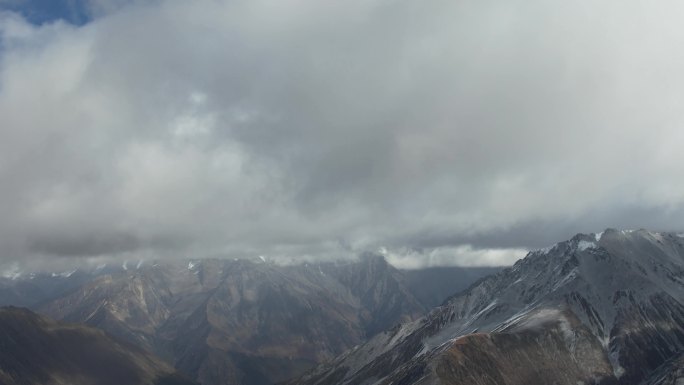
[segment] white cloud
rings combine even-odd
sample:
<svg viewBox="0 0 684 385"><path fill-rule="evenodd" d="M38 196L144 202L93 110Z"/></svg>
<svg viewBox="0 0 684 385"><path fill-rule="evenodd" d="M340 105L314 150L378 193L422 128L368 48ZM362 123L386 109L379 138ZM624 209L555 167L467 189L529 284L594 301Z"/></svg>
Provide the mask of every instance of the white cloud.
<svg viewBox="0 0 684 385"><path fill-rule="evenodd" d="M382 255L394 266L401 269L414 269L426 267L441 266L467 266L471 267L488 266L498 266L511 265L526 255L527 251L523 249L506 249L502 248L480 249L476 249L469 245L463 245L455 247L442 247L429 250L414 250L405 248L394 250L389 250L383 246L377 252Z"/></svg>

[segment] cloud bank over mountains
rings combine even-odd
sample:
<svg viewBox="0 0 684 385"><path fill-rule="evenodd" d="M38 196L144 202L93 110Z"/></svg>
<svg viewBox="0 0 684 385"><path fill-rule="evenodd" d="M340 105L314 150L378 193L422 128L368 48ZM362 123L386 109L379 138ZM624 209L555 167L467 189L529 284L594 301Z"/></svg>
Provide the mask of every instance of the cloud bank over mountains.
<svg viewBox="0 0 684 385"><path fill-rule="evenodd" d="M5 263L77 257L156 258L179 256L208 257L264 255L274 258L328 258L381 249L399 265L511 263L527 249L545 246L577 232L598 231L606 227L676 230L684 229L684 121L683 28L684 4L672 0L659 3L519 0L454 1L362 0L323 2L311 0L167 0L132 2L100 0L83 4L91 18L81 26L58 20L36 25L10 10L0 14L0 255Z"/></svg>

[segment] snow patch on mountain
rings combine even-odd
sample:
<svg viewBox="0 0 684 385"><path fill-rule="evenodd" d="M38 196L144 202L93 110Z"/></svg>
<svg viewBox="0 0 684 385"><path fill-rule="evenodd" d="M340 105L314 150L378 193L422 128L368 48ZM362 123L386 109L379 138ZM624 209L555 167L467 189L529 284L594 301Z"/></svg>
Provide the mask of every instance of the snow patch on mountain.
<svg viewBox="0 0 684 385"><path fill-rule="evenodd" d="M78 269L74 269L76 270L67 271L59 273L51 273L51 277L60 277L67 278L72 276Z"/></svg>
<svg viewBox="0 0 684 385"><path fill-rule="evenodd" d="M546 247L533 250L529 251L533 254L544 255L549 253L555 249L558 245L557 243Z"/></svg>
<svg viewBox="0 0 684 385"><path fill-rule="evenodd" d="M513 328L507 329L510 331L514 330L519 331L517 330L535 329L540 328L547 324L555 322L559 322L560 327L563 334L566 339L571 339L574 333L567 318L562 311L556 308L543 308L538 310L527 312L517 319Z"/></svg>
<svg viewBox="0 0 684 385"><path fill-rule="evenodd" d="M94 271L96 273L98 273L105 269L108 266L107 263L104 263L97 265Z"/></svg>
<svg viewBox="0 0 684 385"><path fill-rule="evenodd" d="M597 247L596 243L583 240L580 240L577 245L577 249L580 251L584 251L591 248L595 248Z"/></svg>

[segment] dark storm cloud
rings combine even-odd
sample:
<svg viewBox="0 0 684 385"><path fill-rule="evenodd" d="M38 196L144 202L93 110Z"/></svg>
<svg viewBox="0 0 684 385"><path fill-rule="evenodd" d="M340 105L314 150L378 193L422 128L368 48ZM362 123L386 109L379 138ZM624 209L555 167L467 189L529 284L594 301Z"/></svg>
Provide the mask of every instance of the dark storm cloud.
<svg viewBox="0 0 684 385"><path fill-rule="evenodd" d="M684 8L680 3L523 1L361 0L324 2L305 0L164 1L92 1L87 3L94 20L80 27L57 23L35 26L8 12L0 17L0 241L6 260L51 256L132 257L136 254L211 256L265 255L275 258L330 258L379 249L398 265L510 263L527 249L544 246L582 232L599 231L606 227L668 229L683 228L684 184L677 176L683 174L681 101L684 96L683 57L678 53L684 39L680 21Z"/></svg>
<svg viewBox="0 0 684 385"><path fill-rule="evenodd" d="M467 244L480 249L507 249L511 248L528 249L544 248L555 242L566 239L572 234L603 231L608 227L619 227L623 229L638 229L643 228L655 231L670 231L679 232L684 231L684 226L679 222L684 212L684 208L639 206L629 207L598 209L579 218L560 218L553 221L537 220L516 224L506 228L496 228L474 234L467 235L455 234L437 229L428 230L403 239L395 239L396 244L403 242L413 245L416 250L449 247Z"/></svg>
<svg viewBox="0 0 684 385"><path fill-rule="evenodd" d="M69 235L59 234L59 230L54 230L50 234L46 234L41 236L33 236L29 243L29 250L39 254L44 253L49 255L68 256L84 256L99 255L105 253L119 253L128 252L136 250L140 247L140 240L133 235L129 234L89 234L85 231L78 234Z"/></svg>

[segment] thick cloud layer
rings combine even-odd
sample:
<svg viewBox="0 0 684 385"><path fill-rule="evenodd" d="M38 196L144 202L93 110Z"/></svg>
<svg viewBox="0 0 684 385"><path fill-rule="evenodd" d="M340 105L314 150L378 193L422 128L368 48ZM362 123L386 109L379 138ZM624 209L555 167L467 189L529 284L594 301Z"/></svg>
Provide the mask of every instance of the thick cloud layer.
<svg viewBox="0 0 684 385"><path fill-rule="evenodd" d="M35 25L8 11L0 16L0 243L5 263L55 257L142 257L266 255L273 258L329 258L380 249L399 265L509 263L530 248L541 247L579 232L598 231L606 227L678 230L684 228L684 134L681 104L684 99L682 2L502 0L351 0L345 1L287 0L95 1L87 4L92 20L81 27L62 22Z"/></svg>

